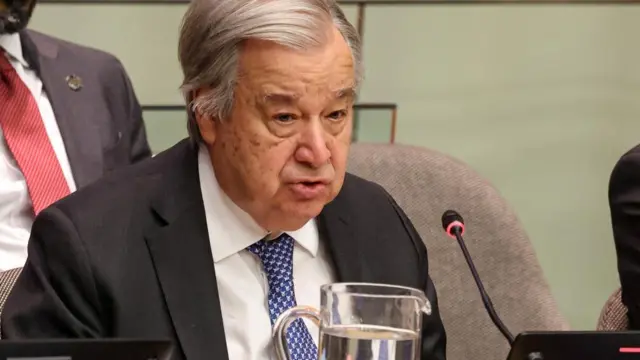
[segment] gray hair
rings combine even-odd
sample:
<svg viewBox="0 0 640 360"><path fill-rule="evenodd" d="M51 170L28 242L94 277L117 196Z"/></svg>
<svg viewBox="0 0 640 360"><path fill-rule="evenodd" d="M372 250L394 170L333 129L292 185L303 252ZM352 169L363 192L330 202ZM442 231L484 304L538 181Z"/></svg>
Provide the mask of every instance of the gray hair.
<svg viewBox="0 0 640 360"><path fill-rule="evenodd" d="M295 49L304 49L321 46L326 35L327 25L332 23L341 33L351 50L354 62L357 88L362 78L362 55L360 39L356 29L349 22L335 0L192 0L182 22L179 41L179 59L182 67L184 78L181 88L187 102L189 118L188 128L191 138L198 142L202 141L194 114L195 109L200 112L222 120L229 116L232 108L239 56L239 50L243 41L250 39L268 40ZM194 98L194 90L210 88Z"/></svg>

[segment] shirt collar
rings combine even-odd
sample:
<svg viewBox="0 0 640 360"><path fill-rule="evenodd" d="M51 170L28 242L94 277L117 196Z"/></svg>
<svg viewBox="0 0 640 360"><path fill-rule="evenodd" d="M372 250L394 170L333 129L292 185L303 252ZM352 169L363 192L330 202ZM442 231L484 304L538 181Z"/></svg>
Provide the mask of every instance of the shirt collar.
<svg viewBox="0 0 640 360"><path fill-rule="evenodd" d="M258 225L252 217L236 205L224 192L217 181L207 148L200 145L198 156L198 166L201 190L205 212L208 231L214 262L218 262L245 249L250 245L266 237L269 233ZM319 237L317 227L313 218L298 230L287 232L298 244L315 257L318 251L318 241Z"/></svg>
<svg viewBox="0 0 640 360"><path fill-rule="evenodd" d="M22 46L20 37L18 33L13 33L11 34L6 34L0 35L0 46L9 57L11 59L15 60L28 69L29 66L25 58L22 50Z"/></svg>

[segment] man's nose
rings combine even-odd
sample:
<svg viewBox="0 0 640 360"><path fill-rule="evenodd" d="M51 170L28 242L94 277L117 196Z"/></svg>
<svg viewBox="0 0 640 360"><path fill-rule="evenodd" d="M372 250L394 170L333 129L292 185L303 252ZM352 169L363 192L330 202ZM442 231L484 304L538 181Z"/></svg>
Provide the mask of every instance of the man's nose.
<svg viewBox="0 0 640 360"><path fill-rule="evenodd" d="M331 156L331 154L327 146L328 140L327 134L321 125L319 121L312 121L306 128L301 137L300 145L297 150L295 156L298 162L304 163L316 168L320 167L328 162Z"/></svg>

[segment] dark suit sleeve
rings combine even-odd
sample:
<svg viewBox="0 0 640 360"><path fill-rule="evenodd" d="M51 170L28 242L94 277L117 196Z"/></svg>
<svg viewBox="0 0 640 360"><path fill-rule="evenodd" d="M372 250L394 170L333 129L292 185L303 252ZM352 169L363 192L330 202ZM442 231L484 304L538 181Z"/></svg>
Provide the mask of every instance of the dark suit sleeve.
<svg viewBox="0 0 640 360"><path fill-rule="evenodd" d="M617 254L618 269L622 288L622 299L629 311L629 318L631 327L636 330L640 330L640 152L633 151L623 156L616 165L611 176L609 186L609 201L615 246Z"/></svg>
<svg viewBox="0 0 640 360"><path fill-rule="evenodd" d="M444 326L440 317L437 296L435 287L430 277L427 275L426 283L424 287L427 297L431 303L433 313L429 316L425 316L423 320L423 334L428 334L423 337L421 360L446 360L446 336Z"/></svg>
<svg viewBox="0 0 640 360"><path fill-rule="evenodd" d="M419 252L422 281L424 291L431 304L432 310L431 315L424 315L423 320L422 335L421 360L446 360L446 333L440 316L437 295L435 287L428 273L428 259L427 250L425 245L417 231L407 216L404 212L390 195L388 195L396 211L400 217L410 238Z"/></svg>
<svg viewBox="0 0 640 360"><path fill-rule="evenodd" d="M143 119L142 110L129 77L126 72L122 64L116 59L118 69L123 82L123 88L121 92L126 98L125 104L128 104L128 118L124 119L126 128L129 129L128 137L130 153L130 162L135 163L152 155L150 147L147 139L145 125Z"/></svg>
<svg viewBox="0 0 640 360"><path fill-rule="evenodd" d="M71 221L58 208L50 207L39 215L34 223L28 247L29 255L23 270L7 300L1 315L1 323L2 337L11 339L22 338L83 338L98 337L105 333L100 315L97 287L93 279L92 269L89 265L88 256Z"/></svg>

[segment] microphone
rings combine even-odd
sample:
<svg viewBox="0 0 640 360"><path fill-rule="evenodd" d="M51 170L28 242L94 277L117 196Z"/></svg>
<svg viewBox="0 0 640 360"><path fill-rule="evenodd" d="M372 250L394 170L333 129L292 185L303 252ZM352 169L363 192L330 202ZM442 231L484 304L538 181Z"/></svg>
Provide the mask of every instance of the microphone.
<svg viewBox="0 0 640 360"><path fill-rule="evenodd" d="M514 339L512 335L503 323L497 314L491 301L484 287L479 275L468 251L462 236L465 231L464 220L460 214L453 210L446 210L442 216L442 225L448 236L449 236L457 240L460 247L480 293L483 303L492 321L508 341L509 345L513 345Z"/></svg>

